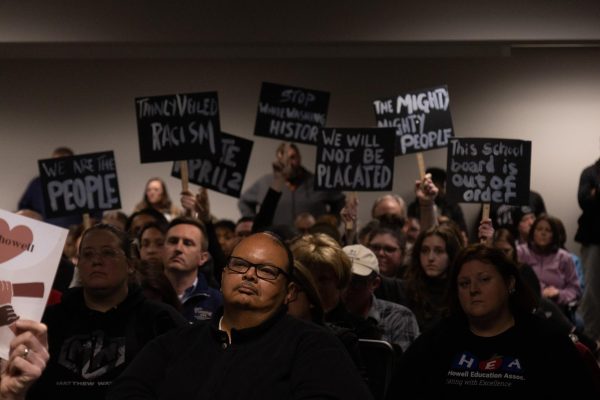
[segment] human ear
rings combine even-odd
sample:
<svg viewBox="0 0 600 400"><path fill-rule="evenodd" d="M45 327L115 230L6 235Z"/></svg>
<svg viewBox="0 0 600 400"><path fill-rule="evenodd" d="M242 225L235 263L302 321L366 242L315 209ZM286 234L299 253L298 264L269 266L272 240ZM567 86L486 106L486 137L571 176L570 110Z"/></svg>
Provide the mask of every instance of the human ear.
<svg viewBox="0 0 600 400"><path fill-rule="evenodd" d="M284 301L284 304L288 304L291 303L297 299L299 288L297 284L293 282L290 282L287 287L287 294Z"/></svg>

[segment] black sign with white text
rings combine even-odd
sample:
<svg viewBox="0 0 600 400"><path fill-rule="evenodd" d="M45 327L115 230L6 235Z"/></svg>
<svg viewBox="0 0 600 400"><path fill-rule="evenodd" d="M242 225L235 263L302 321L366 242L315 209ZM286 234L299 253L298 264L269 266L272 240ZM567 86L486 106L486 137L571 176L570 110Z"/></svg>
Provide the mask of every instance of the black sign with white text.
<svg viewBox="0 0 600 400"><path fill-rule="evenodd" d="M211 159L202 159L188 160L188 177L189 181L199 185L233 197L239 198L244 181L253 145L252 141L221 132L221 143L222 145L221 156L218 162ZM176 161L173 165L171 176L181 179L180 162Z"/></svg>
<svg viewBox="0 0 600 400"><path fill-rule="evenodd" d="M299 88L263 82L261 89L254 135L268 137L285 141L311 144L316 145L318 132L325 126L329 100L329 93L321 91Z"/></svg>
<svg viewBox="0 0 600 400"><path fill-rule="evenodd" d="M121 205L115 160L113 151L92 153L70 157L56 158L38 160L40 174L47 217L57 217L103 210L120 209Z"/></svg>
<svg viewBox="0 0 600 400"><path fill-rule="evenodd" d="M512 205L524 205L529 203L530 179L531 147L531 141L496 139L470 138L452 138L449 143L447 161L447 179L446 190L448 199L455 202L478 203L492 203Z"/></svg>
<svg viewBox="0 0 600 400"><path fill-rule="evenodd" d="M393 183L395 128L324 128L318 136L317 148L315 190L383 191L392 189Z"/></svg>
<svg viewBox="0 0 600 400"><path fill-rule="evenodd" d="M144 163L202 158L218 158L221 147L220 140L220 124L217 92L208 92L204 93L182 94L164 96L142 97L135 99L140 155L141 162Z"/></svg>
<svg viewBox="0 0 600 400"><path fill-rule="evenodd" d="M373 103L378 127L395 127L397 136L396 145L396 155L402 155L446 147L450 138L454 136L452 121L449 106L449 95L447 85L408 93L391 98L380 100L375 100Z"/></svg>

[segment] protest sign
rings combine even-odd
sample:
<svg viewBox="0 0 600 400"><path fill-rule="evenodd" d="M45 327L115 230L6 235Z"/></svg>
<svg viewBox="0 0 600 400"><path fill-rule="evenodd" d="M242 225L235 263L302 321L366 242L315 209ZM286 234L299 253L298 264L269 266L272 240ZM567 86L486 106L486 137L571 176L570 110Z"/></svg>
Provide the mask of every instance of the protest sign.
<svg viewBox="0 0 600 400"><path fill-rule="evenodd" d="M305 143L316 145L318 133L325 125L329 100L329 93L321 91L299 88L263 82L260 95L254 134L258 136L262 136L285 141Z"/></svg>
<svg viewBox="0 0 600 400"><path fill-rule="evenodd" d="M139 144L140 158L142 163L194 159L199 157L206 158L218 158L220 149L220 124L217 92L207 92L205 93L178 94L166 96L142 97L135 99Z"/></svg>
<svg viewBox="0 0 600 400"><path fill-rule="evenodd" d="M221 137L222 150L220 159L216 161L209 159L196 159L187 161L188 169L188 177L189 181L212 190L235 197L239 198L243 184L253 145L252 141L222 132ZM171 176L182 179L181 162L174 162L172 169Z"/></svg>
<svg viewBox="0 0 600 400"><path fill-rule="evenodd" d="M391 98L376 100L373 103L378 127L395 127L397 136L396 145L396 155L402 155L430 150L447 146L449 140L454 134L449 106L449 95L447 85L411 92Z"/></svg>
<svg viewBox="0 0 600 400"><path fill-rule="evenodd" d="M324 128L317 137L317 146L315 190L342 190L365 191L378 191L391 190L393 185L394 156L395 128Z"/></svg>
<svg viewBox="0 0 600 400"><path fill-rule="evenodd" d="M19 318L40 321L42 317L63 250L68 231L62 228L18 215L0 209L0 358L8 359L10 341L15 336L13 322Z"/></svg>
<svg viewBox="0 0 600 400"><path fill-rule="evenodd" d="M447 196L450 201L472 203L492 203L514 205L528 204L530 185L531 142L519 140L470 138L452 138L449 143L447 161L447 181L446 188Z"/></svg>
<svg viewBox="0 0 600 400"><path fill-rule="evenodd" d="M45 159L38 162L47 217L58 217L67 215L88 213L94 211L117 209L121 208L116 166L113 151L93 153L69 157Z"/></svg>

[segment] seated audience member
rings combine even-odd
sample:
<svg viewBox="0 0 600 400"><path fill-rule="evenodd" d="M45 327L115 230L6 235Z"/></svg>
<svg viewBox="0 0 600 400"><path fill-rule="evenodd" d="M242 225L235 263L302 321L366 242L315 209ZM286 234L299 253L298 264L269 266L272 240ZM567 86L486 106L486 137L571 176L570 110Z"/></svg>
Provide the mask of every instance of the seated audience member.
<svg viewBox="0 0 600 400"><path fill-rule="evenodd" d="M221 219L214 223L214 227L218 242L225 257L229 257L233 248L237 242L235 232L236 225L233 221L226 219Z"/></svg>
<svg viewBox="0 0 600 400"><path fill-rule="evenodd" d="M182 304L182 313L189 322L193 322L210 319L222 304L222 295L218 290L210 287L204 274L200 269L206 263L210 256L208 250L208 242L204 225L198 220L188 217L179 217L170 222L166 237L165 248L163 261L165 274L174 288Z"/></svg>
<svg viewBox="0 0 600 400"><path fill-rule="evenodd" d="M356 316L348 312L342 300L342 295L348 287L352 276L351 262L337 241L325 234L303 235L292 241L290 245L295 258L309 270L317 284L319 293L325 313L325 320L328 324L352 330L359 338L376 339L381 339L381 332L375 323Z"/></svg>
<svg viewBox="0 0 600 400"><path fill-rule="evenodd" d="M237 222L235 226L235 236L239 239L249 236L253 231L253 218L251 217L241 217Z"/></svg>
<svg viewBox="0 0 600 400"><path fill-rule="evenodd" d="M372 219L378 219L385 215L394 215L401 218L405 222L407 215L406 204L403 198L398 195L392 194L386 194L376 199L372 206L371 215Z"/></svg>
<svg viewBox="0 0 600 400"><path fill-rule="evenodd" d="M269 191L275 191L277 200L271 222L268 226L278 226L282 225L293 226L295 217L302 212L309 212L316 218L325 213L338 214L344 204L344 194L338 191L314 191L314 175L301 165L301 157L298 147L292 143L283 143L277 148L272 173L264 175L243 192L238 203L241 215L245 217L254 217L257 213L257 206L263 207L263 201ZM274 175L280 174L283 178L281 186L273 188Z"/></svg>
<svg viewBox="0 0 600 400"><path fill-rule="evenodd" d="M425 332L433 326L447 314L446 294L450 268L456 255L462 246L458 231L445 224L439 226L435 226L420 234L413 248L411 263L406 271L404 283L406 300L404 304L416 315L421 333Z"/></svg>
<svg viewBox="0 0 600 400"><path fill-rule="evenodd" d="M560 232L556 218L544 215L536 219L530 230L527 244L517 246L518 259L522 262L531 266L540 281L543 297L553 300L562 308L567 316L572 317L572 309L577 303L581 297L581 290L573 261L569 253L560 247Z"/></svg>
<svg viewBox="0 0 600 400"><path fill-rule="evenodd" d="M81 242L78 267L82 286L71 289L64 294L61 303L47 307L42 320L48 327L50 359L46 369L38 381L31 387L28 399L69 398L103 399L110 384L135 357L149 340L172 329L186 324L185 319L175 310L168 306L145 299L138 285L128 284L134 271L135 260L132 256L132 246L127 234L111 225L99 224L85 230Z"/></svg>
<svg viewBox="0 0 600 400"><path fill-rule="evenodd" d="M139 234L139 230L145 225L151 222L156 222L163 225L167 225L168 222L164 215L155 209L153 208L147 208L140 210L133 213L128 218L125 231L133 238L137 238Z"/></svg>
<svg viewBox="0 0 600 400"><path fill-rule="evenodd" d="M110 210L112 211L107 211L103 213L102 223L110 224L124 231L126 231L127 220L128 218L126 214L120 211Z"/></svg>
<svg viewBox="0 0 600 400"><path fill-rule="evenodd" d="M152 208L162 213L166 220L169 221L182 214L181 209L174 205L168 193L166 185L162 178L154 177L147 180L143 198L136 206L134 210L136 212L148 208Z"/></svg>
<svg viewBox="0 0 600 400"><path fill-rule="evenodd" d="M538 396L542 398L555 398L557 393L571 392L576 388L592 398L599 395L591 373L568 336L558 332L544 320L534 315L535 300L529 289L523 282L517 266L500 250L479 244L464 248L457 257L450 275L449 296L450 316L432 330L425 332L414 342L401 359L401 366L392 382L392 396L421 396L428 398L457 395L461 397L496 398Z"/></svg>
<svg viewBox="0 0 600 400"><path fill-rule="evenodd" d="M365 319L373 319L382 332L382 339L405 351L419 334L418 323L412 311L402 305L376 298L374 292L380 283L378 260L374 253L364 246L360 245L353 245L342 248L351 260L352 264L352 278L348 289L344 295L344 303L351 313Z"/></svg>
<svg viewBox="0 0 600 400"><path fill-rule="evenodd" d="M139 232L138 237L139 259L146 262L145 265L162 272L165 248L165 243L167 226L157 222L150 222L142 227Z"/></svg>
<svg viewBox="0 0 600 400"><path fill-rule="evenodd" d="M30 386L40 377L46 367L49 358L47 334L47 327L43 324L31 320L19 319L11 324L11 330L13 330L15 335L10 341L9 346L9 356L7 360L0 360L0 399L5 400L14 400L25 399Z"/></svg>
<svg viewBox="0 0 600 400"><path fill-rule="evenodd" d="M310 228L315 225L316 221L314 217L310 212L304 212L297 215L294 221L294 226L297 231L301 234L305 234L309 233Z"/></svg>
<svg viewBox="0 0 600 400"><path fill-rule="evenodd" d="M150 343L114 384L107 399L111 400L136 398L169 399L196 397L227 400L304 398L325 399L371 399L370 395L356 368L335 336L320 326L285 315L293 273L293 257L285 244L274 235L264 232L245 237L234 249L222 276L221 285L224 297L224 312L215 315L211 322L201 322L163 336ZM206 373L196 374L191 380L189 373L197 367L199 362L207 366Z"/></svg>
<svg viewBox="0 0 600 400"><path fill-rule="evenodd" d="M404 255L406 248L406 237L400 229L396 229L384 227L379 227L371 232L369 238L367 247L376 255L379 264L378 268L382 276L393 278L402 278L406 269L404 262L405 258Z"/></svg>
<svg viewBox="0 0 600 400"><path fill-rule="evenodd" d="M359 344L358 337L351 329L343 328L336 325L326 323L324 320L324 312L317 285L311 273L303 264L298 261L294 261L294 267L293 280L290 286L290 294L288 298L288 314L297 318L312 322L318 325L324 326L331 330L335 334L345 347L361 374L367 382L365 366L362 360Z"/></svg>

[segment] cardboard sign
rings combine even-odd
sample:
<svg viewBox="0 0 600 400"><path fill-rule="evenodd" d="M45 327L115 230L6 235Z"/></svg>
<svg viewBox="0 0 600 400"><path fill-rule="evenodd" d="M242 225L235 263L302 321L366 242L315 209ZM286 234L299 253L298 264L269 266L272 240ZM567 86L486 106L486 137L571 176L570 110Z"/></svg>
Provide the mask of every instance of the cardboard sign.
<svg viewBox="0 0 600 400"><path fill-rule="evenodd" d="M216 162L210 159L204 159L188 160L188 173L189 181L224 194L239 198L244 181L253 145L252 141L221 132L221 141L222 147L220 159ZM172 169L171 176L181 179L180 162L174 162Z"/></svg>
<svg viewBox="0 0 600 400"><path fill-rule="evenodd" d="M103 210L120 209L121 205L115 160L112 150L106 152L92 153L70 157L56 158L38 160L40 174L47 217L57 217Z"/></svg>
<svg viewBox="0 0 600 400"><path fill-rule="evenodd" d="M14 214L4 210L0 210L0 357L8 360L9 348L9 343L15 335L11 328L16 318L29 319L37 321L41 320L68 233L66 229Z"/></svg>
<svg viewBox="0 0 600 400"><path fill-rule="evenodd" d="M529 200L530 181L531 141L475 138L455 138L450 140L447 159L447 181L446 190L448 198L453 201L471 203L491 203L515 205L528 204Z"/></svg>
<svg viewBox="0 0 600 400"><path fill-rule="evenodd" d="M449 140L454 134L449 106L449 95L447 86L438 87L411 92L392 98L373 101L378 127L395 127L397 136L396 147L396 155L402 155L430 150L447 146Z"/></svg>
<svg viewBox="0 0 600 400"><path fill-rule="evenodd" d="M258 136L262 136L285 141L304 143L316 145L318 133L325 125L330 94L326 92L293 87L264 82L261 89L254 134Z"/></svg>
<svg viewBox="0 0 600 400"><path fill-rule="evenodd" d="M324 128L318 136L317 148L315 190L391 191L393 184L395 129L391 128L366 128L362 129L350 128L345 129L335 128Z"/></svg>
<svg viewBox="0 0 600 400"><path fill-rule="evenodd" d="M218 158L220 150L220 124L217 92L208 92L204 93L180 94L165 96L135 98L140 155L141 163L194 159L199 157L206 158Z"/></svg>

